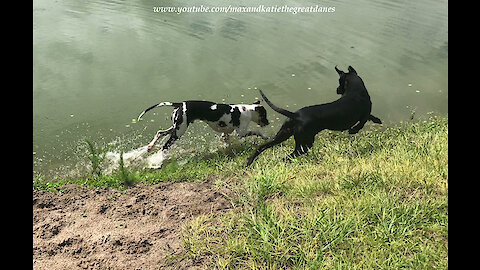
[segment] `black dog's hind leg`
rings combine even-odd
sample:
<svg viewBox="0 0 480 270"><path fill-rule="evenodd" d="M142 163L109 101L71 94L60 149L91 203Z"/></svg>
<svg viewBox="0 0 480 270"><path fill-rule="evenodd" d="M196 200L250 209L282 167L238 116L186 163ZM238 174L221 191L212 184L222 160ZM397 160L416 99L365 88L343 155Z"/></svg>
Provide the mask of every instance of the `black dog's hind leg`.
<svg viewBox="0 0 480 270"><path fill-rule="evenodd" d="M254 153L247 161L246 166L248 166L254 161L257 156L267 149L281 143L286 140L293 135L293 130L294 122L290 120L286 120L288 121L284 123L281 128L278 132L273 140L262 145L257 149Z"/></svg>
<svg viewBox="0 0 480 270"><path fill-rule="evenodd" d="M291 159L307 153L309 150L309 149L313 147L314 139L316 137L308 137L298 138L296 135L295 138L295 148L293 152L287 156L287 159Z"/></svg>

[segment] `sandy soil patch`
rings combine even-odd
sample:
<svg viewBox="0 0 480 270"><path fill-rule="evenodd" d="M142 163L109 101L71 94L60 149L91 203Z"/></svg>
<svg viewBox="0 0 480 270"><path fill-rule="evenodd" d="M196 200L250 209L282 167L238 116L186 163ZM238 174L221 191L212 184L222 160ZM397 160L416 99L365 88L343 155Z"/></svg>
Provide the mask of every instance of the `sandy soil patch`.
<svg viewBox="0 0 480 270"><path fill-rule="evenodd" d="M180 235L183 226L194 217L203 214L217 214L229 209L230 205L225 195L229 190L217 190L210 182L198 183L164 183L148 186L141 184L124 191L120 191L106 188L98 189L87 188L74 185L67 186L63 192L55 193L47 191L33 191L33 269L199 269L203 269L202 261L193 261L183 258Z"/></svg>

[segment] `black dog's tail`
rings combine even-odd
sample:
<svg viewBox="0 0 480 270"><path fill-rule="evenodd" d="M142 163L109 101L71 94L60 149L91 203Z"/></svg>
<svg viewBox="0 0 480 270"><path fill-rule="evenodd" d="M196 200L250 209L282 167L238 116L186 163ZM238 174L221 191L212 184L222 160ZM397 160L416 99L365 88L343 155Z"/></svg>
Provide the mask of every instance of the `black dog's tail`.
<svg viewBox="0 0 480 270"><path fill-rule="evenodd" d="M271 103L261 90L259 88L260 93L267 104L275 111L281 114L290 118L295 118L295 114L294 113L284 109L278 107Z"/></svg>
<svg viewBox="0 0 480 270"><path fill-rule="evenodd" d="M157 107L166 106L170 106L179 107L183 104L181 103L163 102L156 104L148 108L141 113L138 118L137 121L139 121L142 116L147 112Z"/></svg>

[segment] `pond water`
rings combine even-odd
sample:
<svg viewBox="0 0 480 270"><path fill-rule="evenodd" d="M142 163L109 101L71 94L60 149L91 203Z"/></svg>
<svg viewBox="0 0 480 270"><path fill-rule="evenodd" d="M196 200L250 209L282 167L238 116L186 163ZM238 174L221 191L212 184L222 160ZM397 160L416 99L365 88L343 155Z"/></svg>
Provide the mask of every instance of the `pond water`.
<svg viewBox="0 0 480 270"><path fill-rule="evenodd" d="M33 146L34 174L55 175L70 170L85 151L85 139L98 143L117 143L126 149L147 145L159 127L169 128L172 108L166 107L157 109L144 116L145 121L133 121L145 108L162 101L179 101L195 99L229 103L250 103L260 96L256 88L262 89L274 104L294 111L307 105L329 102L338 98L335 91L338 84L338 76L334 69L335 65L344 70L351 64L363 79L372 98L374 114L387 124L392 124L409 118L413 111L418 118L429 114L448 115L448 13L446 0L399 1L395 0L316 1L308 0L270 0L254 1L208 0L114 1L40 0L33 2L33 114ZM196 124L178 143L198 146L217 136L202 123ZM279 9L285 7L331 7L323 12L264 12L241 12L260 5ZM161 7L193 7L219 10L223 7L237 7L236 12L167 12ZM285 118L267 108L272 124L265 133L273 135Z"/></svg>

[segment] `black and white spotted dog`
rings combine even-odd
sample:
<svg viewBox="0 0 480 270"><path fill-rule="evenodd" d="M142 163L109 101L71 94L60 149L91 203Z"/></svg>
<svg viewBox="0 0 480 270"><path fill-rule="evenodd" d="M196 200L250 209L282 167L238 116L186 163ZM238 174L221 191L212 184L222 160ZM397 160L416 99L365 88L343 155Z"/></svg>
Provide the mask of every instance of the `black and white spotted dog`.
<svg viewBox="0 0 480 270"><path fill-rule="evenodd" d="M267 113L264 107L257 101L250 105L244 104L233 105L216 103L207 101L198 101L192 100L177 103L167 102L162 102L148 108L139 115L138 120L147 112L152 109L163 106L172 106L175 108L172 114L173 125L169 128L165 130L159 130L152 141L148 145L147 150L151 151L157 140L166 135L170 135L170 137L163 147L163 151L167 149L184 134L188 126L196 120L203 120L215 131L222 133L222 137L227 143L230 134L235 130L239 137L243 137L255 135L266 139L263 135L258 132L252 131L248 131L248 124L252 121L263 127L269 124L267 117Z"/></svg>

